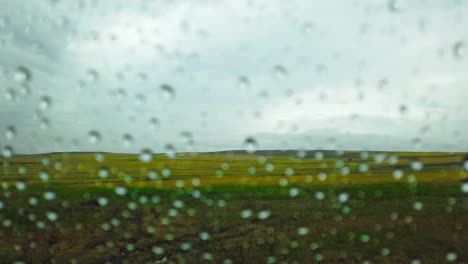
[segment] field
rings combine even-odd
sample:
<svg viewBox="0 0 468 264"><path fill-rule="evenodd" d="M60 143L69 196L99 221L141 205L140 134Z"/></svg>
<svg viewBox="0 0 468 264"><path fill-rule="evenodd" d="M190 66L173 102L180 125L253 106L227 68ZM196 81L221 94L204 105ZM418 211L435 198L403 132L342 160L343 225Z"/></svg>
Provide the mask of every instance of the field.
<svg viewBox="0 0 468 264"><path fill-rule="evenodd" d="M250 154L240 151L230 152L161 154L153 155L148 163L141 161L142 157L136 154L89 153L54 153L38 155L20 155L0 160L1 191L0 196L0 263L362 263L468 263L468 170L468 153L368 152L334 152L260 151Z"/></svg>

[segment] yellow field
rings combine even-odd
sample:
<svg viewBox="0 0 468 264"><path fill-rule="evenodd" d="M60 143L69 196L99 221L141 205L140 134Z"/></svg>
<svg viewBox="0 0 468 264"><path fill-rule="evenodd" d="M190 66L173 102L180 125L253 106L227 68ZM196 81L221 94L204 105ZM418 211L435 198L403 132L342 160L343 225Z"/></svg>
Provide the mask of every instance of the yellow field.
<svg viewBox="0 0 468 264"><path fill-rule="evenodd" d="M415 152L375 153L365 157L356 157L356 152L346 152L343 156L323 159L276 156L266 156L239 154L178 154L174 159L162 154L154 155L152 161L147 163L140 161L138 155L132 154L60 153L40 155L17 156L10 159L3 159L1 166L1 181L7 183L23 182L30 186L43 184L112 187L119 185L142 187L175 188L190 188L209 185L304 185L355 184L385 182L414 182L459 181L466 178L468 174L462 167L467 153L421 153Z"/></svg>

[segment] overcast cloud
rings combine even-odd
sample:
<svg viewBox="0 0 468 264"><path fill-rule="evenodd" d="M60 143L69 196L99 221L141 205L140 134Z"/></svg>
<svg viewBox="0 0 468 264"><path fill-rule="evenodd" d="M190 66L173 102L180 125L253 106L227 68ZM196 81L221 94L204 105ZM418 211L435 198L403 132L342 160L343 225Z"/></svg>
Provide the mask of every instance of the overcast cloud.
<svg viewBox="0 0 468 264"><path fill-rule="evenodd" d="M285 1L259 0L115 1L111 0L91 1L27 1L3 0L0 4L0 105L0 146L10 146L18 153L30 153L60 151L92 151L137 152L146 147L160 153L168 143L174 145L178 151L204 151L242 148L246 137L255 137L260 149L333 149L467 151L468 121L468 2L440 0L428 1L315 1L301 0ZM21 65L31 72L30 81L20 82L17 70ZM100 139L96 144L89 141L89 131L98 131ZM191 133L194 145L186 144L187 132ZM160 87L165 84L173 88L173 95ZM133 138L131 145L123 138L126 133ZM51 101L50 107L42 101L45 96ZM13 138L8 130L15 129Z"/></svg>

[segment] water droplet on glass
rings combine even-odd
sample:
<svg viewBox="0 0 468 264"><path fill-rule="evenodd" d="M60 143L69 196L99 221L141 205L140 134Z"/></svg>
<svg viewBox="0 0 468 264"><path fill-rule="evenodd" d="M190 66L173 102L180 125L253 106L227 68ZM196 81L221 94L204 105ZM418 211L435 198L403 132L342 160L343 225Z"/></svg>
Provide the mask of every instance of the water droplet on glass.
<svg viewBox="0 0 468 264"><path fill-rule="evenodd" d="M175 147L171 144L166 144L165 146L165 150L167 157L172 159L176 157L176 151Z"/></svg>
<svg viewBox="0 0 468 264"><path fill-rule="evenodd" d="M52 103L52 99L48 96L44 96L42 97L41 97L39 106L41 110L46 110L50 108Z"/></svg>
<svg viewBox="0 0 468 264"><path fill-rule="evenodd" d="M152 150L148 149L144 149L140 152L139 156L139 160L146 163L151 162L153 158L153 155Z"/></svg>
<svg viewBox="0 0 468 264"><path fill-rule="evenodd" d="M447 253L446 257L447 261L450 261L451 262L456 260L457 258L457 254L453 252L448 252L450 253Z"/></svg>
<svg viewBox="0 0 468 264"><path fill-rule="evenodd" d="M400 105L399 110L401 114L405 114L406 113L408 109L406 105Z"/></svg>
<svg viewBox="0 0 468 264"><path fill-rule="evenodd" d="M273 76L276 78L281 79L285 79L288 75L288 71L284 67L280 65L277 65L273 67Z"/></svg>
<svg viewBox="0 0 468 264"><path fill-rule="evenodd" d="M413 205L413 209L418 211L422 210L423 206L423 203L422 203L418 201L419 202L414 202Z"/></svg>
<svg viewBox="0 0 468 264"><path fill-rule="evenodd" d="M169 101L170 101L174 100L176 95L175 96L175 91L173 87L167 84L164 84L160 86L161 92L161 94L164 100Z"/></svg>
<svg viewBox="0 0 468 264"><path fill-rule="evenodd" d="M97 199L98 202L100 206L104 206L103 207L108 205L108 199L104 197L101 197Z"/></svg>
<svg viewBox="0 0 468 264"><path fill-rule="evenodd" d="M14 154L13 148L11 146L7 145L5 146L3 146L2 151L2 156L5 158L11 158Z"/></svg>
<svg viewBox="0 0 468 264"><path fill-rule="evenodd" d="M133 143L133 139L132 135L128 134L124 134L123 137L123 143L125 147L128 147L132 145Z"/></svg>
<svg viewBox="0 0 468 264"><path fill-rule="evenodd" d="M99 177L105 179L103 178L107 178L109 175L109 170L106 168L100 168L98 172Z"/></svg>
<svg viewBox="0 0 468 264"><path fill-rule="evenodd" d="M32 76L31 71L27 68L24 66L18 66L15 71L13 77L16 82L25 83L23 82L28 82L31 80Z"/></svg>
<svg viewBox="0 0 468 264"><path fill-rule="evenodd" d="M149 122L152 129L155 129L159 127L159 122L158 118L154 117L153 117L151 118L150 118Z"/></svg>
<svg viewBox="0 0 468 264"><path fill-rule="evenodd" d="M93 83L97 81L98 81L99 77L99 73L94 69L88 69L86 73L86 79L89 83Z"/></svg>
<svg viewBox="0 0 468 264"><path fill-rule="evenodd" d="M305 227L300 227L297 229L297 233L302 236L307 235L309 232L309 228Z"/></svg>
<svg viewBox="0 0 468 264"><path fill-rule="evenodd" d="M56 198L56 194L55 193L50 191L45 191L43 195L44 199L49 200L54 200Z"/></svg>
<svg viewBox="0 0 468 264"><path fill-rule="evenodd" d="M463 182L460 187L460 189L463 193L467 193L468 195L468 182Z"/></svg>
<svg viewBox="0 0 468 264"><path fill-rule="evenodd" d="M52 222L55 222L58 218L58 214L54 212L47 212L47 214L46 214L48 219Z"/></svg>
<svg viewBox="0 0 468 264"><path fill-rule="evenodd" d="M254 137L247 137L244 142L244 148L247 153L253 153L257 150L258 146L258 144Z"/></svg>
<svg viewBox="0 0 468 264"><path fill-rule="evenodd" d="M302 30L304 34L310 34L312 31L314 26L313 23L309 22L307 22L303 24Z"/></svg>
<svg viewBox="0 0 468 264"><path fill-rule="evenodd" d="M400 180L403 176L404 174L402 170L397 170L399 169L393 171L393 178L396 180Z"/></svg>
<svg viewBox="0 0 468 264"><path fill-rule="evenodd" d="M201 232L199 236L201 240L205 241L210 239L210 234L206 232Z"/></svg>
<svg viewBox="0 0 468 264"><path fill-rule="evenodd" d="M5 134L6 139L10 140L14 138L16 134L16 131L15 127L11 126L7 127Z"/></svg>
<svg viewBox="0 0 468 264"><path fill-rule="evenodd" d="M43 181L48 181L49 179L49 174L47 172L43 171L39 173L39 178Z"/></svg>
<svg viewBox="0 0 468 264"><path fill-rule="evenodd" d="M389 0L388 3L388 8L390 12L394 13L398 13L402 11L404 7L403 6L402 0Z"/></svg>
<svg viewBox="0 0 468 264"><path fill-rule="evenodd" d="M453 55L455 58L456 59L462 59L464 56L466 52L466 46L464 42L459 41L454 44L452 49L453 53Z"/></svg>
<svg viewBox="0 0 468 264"><path fill-rule="evenodd" d="M289 196L294 197L298 196L300 191L299 190L298 188L291 188L289 191Z"/></svg>
<svg viewBox="0 0 468 264"><path fill-rule="evenodd" d="M238 87L241 88L246 88L250 87L250 83L249 79L245 76L240 76L238 79Z"/></svg>
<svg viewBox="0 0 468 264"><path fill-rule="evenodd" d="M422 170L422 169L424 165L421 161L413 161L411 164L411 168L416 171L418 171Z"/></svg>
<svg viewBox="0 0 468 264"><path fill-rule="evenodd" d="M114 190L117 195L122 196L126 194L127 193L127 189L124 187L119 186L114 189L116 190Z"/></svg>
<svg viewBox="0 0 468 264"><path fill-rule="evenodd" d="M245 209L247 210L243 210L241 213L241 217L245 219L246 218L248 218L252 216L253 215L253 211L250 209Z"/></svg>
<svg viewBox="0 0 468 264"><path fill-rule="evenodd" d="M342 203L343 203L347 202L349 198L349 194L347 193L342 193L338 196L338 200Z"/></svg>
<svg viewBox="0 0 468 264"><path fill-rule="evenodd" d="M88 133L88 141L92 144L96 144L100 142L101 140L101 136L99 132L95 130L93 130Z"/></svg>
<svg viewBox="0 0 468 264"><path fill-rule="evenodd" d="M271 212L268 210L263 210L259 212L257 216L259 218L257 219L263 220L269 218L271 216Z"/></svg>

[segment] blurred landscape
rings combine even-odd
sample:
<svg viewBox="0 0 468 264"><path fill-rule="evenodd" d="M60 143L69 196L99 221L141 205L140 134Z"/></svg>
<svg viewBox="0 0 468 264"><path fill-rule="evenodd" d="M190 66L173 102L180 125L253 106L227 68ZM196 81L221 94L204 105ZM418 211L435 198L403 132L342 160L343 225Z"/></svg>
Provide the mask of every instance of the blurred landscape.
<svg viewBox="0 0 468 264"><path fill-rule="evenodd" d="M462 263L468 260L468 172L467 153L427 152L289 151L259 150L252 153L233 151L202 153L119 154L107 153L53 153L37 155L19 155L1 159L0 238L0 258L3 263L315 263Z"/></svg>

